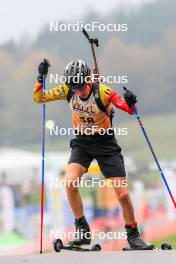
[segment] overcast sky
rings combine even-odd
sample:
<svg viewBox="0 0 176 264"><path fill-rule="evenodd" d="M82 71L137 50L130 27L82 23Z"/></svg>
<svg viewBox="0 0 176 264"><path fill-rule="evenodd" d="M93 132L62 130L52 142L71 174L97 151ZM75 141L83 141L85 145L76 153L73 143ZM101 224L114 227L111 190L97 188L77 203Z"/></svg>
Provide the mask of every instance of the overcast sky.
<svg viewBox="0 0 176 264"><path fill-rule="evenodd" d="M134 7L138 6L144 2L152 2L156 0L90 0L51 0L0 0L0 21L1 29L0 40L0 44L3 43L12 38L19 41L23 34L29 34L33 38L35 37L44 24L51 20L68 19L73 17L78 19L83 17L87 9L99 11L101 13L106 13L112 10L115 6L119 6L121 8L125 6L130 6Z"/></svg>

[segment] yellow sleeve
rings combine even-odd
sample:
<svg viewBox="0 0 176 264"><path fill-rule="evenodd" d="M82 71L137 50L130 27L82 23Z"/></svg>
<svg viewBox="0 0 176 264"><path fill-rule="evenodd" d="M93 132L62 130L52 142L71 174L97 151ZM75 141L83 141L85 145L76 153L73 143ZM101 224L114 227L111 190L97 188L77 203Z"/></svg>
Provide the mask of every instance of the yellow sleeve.
<svg viewBox="0 0 176 264"><path fill-rule="evenodd" d="M47 102L58 100L66 100L69 88L64 84L60 84L60 85L51 89L46 91L45 94L45 99L44 101ZM38 82L36 82L34 86L34 102L37 103L42 103L43 101L43 97L42 83Z"/></svg>
<svg viewBox="0 0 176 264"><path fill-rule="evenodd" d="M100 85L99 90L100 97L101 101L105 107L109 105L109 99L110 93L114 92L113 91L113 89L105 85Z"/></svg>

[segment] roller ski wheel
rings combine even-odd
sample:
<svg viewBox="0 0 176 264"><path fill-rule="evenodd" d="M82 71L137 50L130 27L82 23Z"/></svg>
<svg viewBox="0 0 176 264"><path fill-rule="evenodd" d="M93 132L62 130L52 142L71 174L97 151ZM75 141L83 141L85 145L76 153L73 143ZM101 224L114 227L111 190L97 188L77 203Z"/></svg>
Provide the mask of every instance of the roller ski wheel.
<svg viewBox="0 0 176 264"><path fill-rule="evenodd" d="M161 249L164 250L172 250L172 245L171 244L167 242L163 242L161 245Z"/></svg>
<svg viewBox="0 0 176 264"><path fill-rule="evenodd" d="M91 247L91 251L101 251L101 246L99 244L95 244Z"/></svg>
<svg viewBox="0 0 176 264"><path fill-rule="evenodd" d="M55 252L60 252L63 247L63 244L61 240L60 239L56 239L53 241L53 245Z"/></svg>

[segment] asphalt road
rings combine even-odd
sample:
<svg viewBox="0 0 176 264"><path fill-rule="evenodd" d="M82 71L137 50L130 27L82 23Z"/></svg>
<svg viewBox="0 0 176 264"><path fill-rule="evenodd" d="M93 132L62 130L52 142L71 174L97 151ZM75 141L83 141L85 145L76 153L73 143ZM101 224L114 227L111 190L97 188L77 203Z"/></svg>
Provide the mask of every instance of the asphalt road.
<svg viewBox="0 0 176 264"><path fill-rule="evenodd" d="M176 264L176 251L164 251L158 250L160 251L144 251L122 252L81 252L63 251L59 253L47 254L41 254L43 255L38 254L29 256L0 256L0 264L29 264L27 263L36 264L57 264L61 263L68 264L66 263L73 264L92 264L96 263L107 264L147 264Z"/></svg>

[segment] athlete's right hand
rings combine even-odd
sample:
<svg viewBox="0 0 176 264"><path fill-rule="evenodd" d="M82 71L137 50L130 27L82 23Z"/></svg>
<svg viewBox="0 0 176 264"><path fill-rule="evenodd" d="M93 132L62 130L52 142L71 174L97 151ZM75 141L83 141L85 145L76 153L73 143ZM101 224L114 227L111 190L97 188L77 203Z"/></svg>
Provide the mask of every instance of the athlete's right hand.
<svg viewBox="0 0 176 264"><path fill-rule="evenodd" d="M46 76L48 72L48 68L50 67L50 64L48 60L46 59L45 59L39 64L38 69L39 75L37 79L38 79L39 82L43 82L43 77L47 77Z"/></svg>

